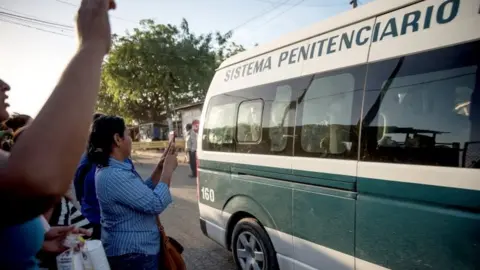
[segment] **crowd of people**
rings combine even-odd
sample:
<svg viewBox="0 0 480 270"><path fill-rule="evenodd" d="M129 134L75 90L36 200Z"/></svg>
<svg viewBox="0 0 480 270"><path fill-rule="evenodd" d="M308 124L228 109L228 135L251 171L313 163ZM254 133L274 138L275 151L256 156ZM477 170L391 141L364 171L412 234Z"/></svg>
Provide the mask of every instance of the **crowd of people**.
<svg viewBox="0 0 480 270"><path fill-rule="evenodd" d="M8 115L7 93L11 87L0 79L0 120L2 124L0 134L1 141L0 160L0 198L2 205L6 205L0 227L0 269L39 269L40 265L49 269L55 268L55 257L66 250L64 242L68 235L77 234L102 241L111 269L160 269L162 259L160 255L161 239L157 217L171 204L170 182L177 163L175 148L172 141L149 178L144 180L137 172L130 158L132 141L123 118L93 113L99 91L102 61L111 46L111 32L108 12L116 6L111 0L82 0L77 17L77 30L79 38L78 50L64 71L52 94L34 119L26 115Z"/></svg>

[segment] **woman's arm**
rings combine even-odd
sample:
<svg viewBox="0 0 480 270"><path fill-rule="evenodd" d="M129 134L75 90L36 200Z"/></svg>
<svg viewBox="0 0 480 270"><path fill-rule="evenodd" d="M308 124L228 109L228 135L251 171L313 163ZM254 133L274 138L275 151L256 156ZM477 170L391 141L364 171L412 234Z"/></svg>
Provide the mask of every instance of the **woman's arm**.
<svg viewBox="0 0 480 270"><path fill-rule="evenodd" d="M135 174L131 172L126 173L125 171L112 169L98 173L97 176L97 182L104 187L98 186L96 191L99 192L99 196L103 195L115 201L134 209L139 212L150 214L160 214L165 210L172 201L172 199L168 185L161 183L155 186L155 188L151 189ZM101 194L108 191L108 194Z"/></svg>
<svg viewBox="0 0 480 270"><path fill-rule="evenodd" d="M165 160L167 156L172 150L175 146L175 144L174 140L170 140L169 144L163 153L156 167L152 173L151 177L147 180L145 181L147 185L148 186L152 189L157 185L161 178L165 161Z"/></svg>
<svg viewBox="0 0 480 270"><path fill-rule="evenodd" d="M77 26L81 42L79 49L65 70L58 83L48 100L30 126L24 133L13 149L6 165L0 169L0 205L14 205L14 207L6 207L3 214L8 217L8 221L2 221L2 224L8 223L12 224L24 222L45 212L52 204L56 198L63 195L68 189L77 164L84 149L100 84L101 66L104 56L107 52L111 41L111 36L108 15L108 0L83 0L78 15Z"/></svg>

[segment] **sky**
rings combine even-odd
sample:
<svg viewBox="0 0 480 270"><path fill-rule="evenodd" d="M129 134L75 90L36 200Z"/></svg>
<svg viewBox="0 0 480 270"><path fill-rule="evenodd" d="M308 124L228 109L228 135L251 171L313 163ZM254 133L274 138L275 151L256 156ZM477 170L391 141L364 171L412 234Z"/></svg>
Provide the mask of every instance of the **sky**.
<svg viewBox="0 0 480 270"><path fill-rule="evenodd" d="M179 25L183 17L188 20L191 30L197 34L207 33L216 31L225 32L234 29L233 41L249 48L256 43L260 44L272 41L279 37L350 9L349 0L179 0L175 1L159 0L117 0L117 9L111 13L112 32L122 35L127 30L135 28L141 19L153 19L158 23ZM23 113L35 116L48 98L65 66L76 51L77 45L74 33L69 31L55 31L61 35L39 30L31 27L18 25L19 20L5 19L1 11L65 25L73 26L74 16L81 0L0 0L0 78L7 82L12 89L9 93L9 112ZM360 6L372 0L360 0Z"/></svg>

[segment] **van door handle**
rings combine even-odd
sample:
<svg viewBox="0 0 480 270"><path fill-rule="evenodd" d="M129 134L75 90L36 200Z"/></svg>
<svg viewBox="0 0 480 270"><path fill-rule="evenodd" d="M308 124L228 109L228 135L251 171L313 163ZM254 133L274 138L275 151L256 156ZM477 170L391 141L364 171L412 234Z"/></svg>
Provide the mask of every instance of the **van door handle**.
<svg viewBox="0 0 480 270"><path fill-rule="evenodd" d="M238 170L236 168L232 167L232 173L236 175L246 175L246 173L240 172L238 172Z"/></svg>

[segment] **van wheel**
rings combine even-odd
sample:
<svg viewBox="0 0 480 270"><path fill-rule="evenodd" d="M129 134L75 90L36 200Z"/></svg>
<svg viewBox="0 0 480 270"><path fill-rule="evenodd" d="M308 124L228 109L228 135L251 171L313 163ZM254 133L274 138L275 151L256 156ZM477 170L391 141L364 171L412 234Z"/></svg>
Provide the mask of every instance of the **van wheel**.
<svg viewBox="0 0 480 270"><path fill-rule="evenodd" d="M265 231L260 225L256 219L250 218L243 218L235 226L233 233L232 250L233 256L238 268L242 270L279 270L276 257L276 253L270 240L269 237Z"/></svg>

